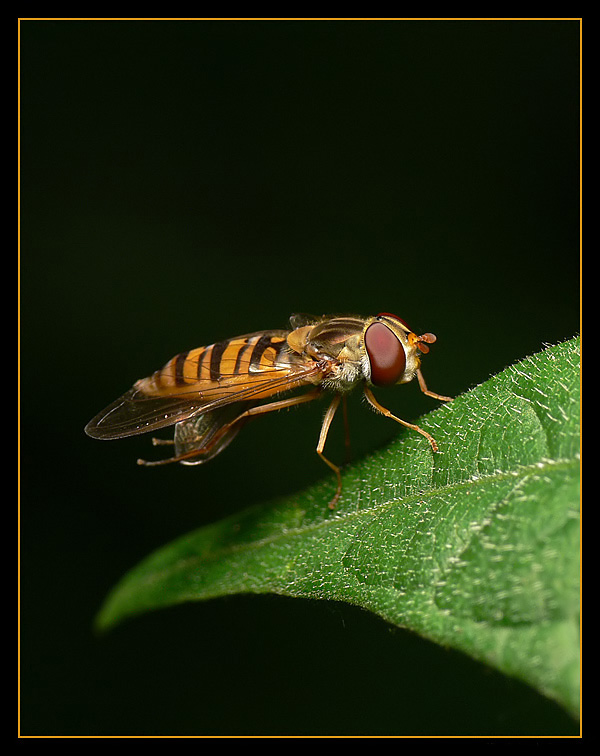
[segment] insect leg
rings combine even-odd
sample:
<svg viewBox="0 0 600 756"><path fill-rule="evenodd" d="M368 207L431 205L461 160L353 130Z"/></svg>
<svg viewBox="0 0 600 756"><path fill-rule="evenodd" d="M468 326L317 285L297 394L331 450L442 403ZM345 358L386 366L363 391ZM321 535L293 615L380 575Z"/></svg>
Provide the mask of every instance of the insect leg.
<svg viewBox="0 0 600 756"><path fill-rule="evenodd" d="M201 453L196 451L197 452L189 452L185 454L157 460L153 460L137 459L137 464L146 467L153 467L177 462L181 462L199 455Z"/></svg>
<svg viewBox="0 0 600 756"><path fill-rule="evenodd" d="M154 461L138 460L138 464L146 466L153 466L177 462L187 465L194 465L204 463L221 453L234 438L243 426L245 421L236 424L232 423L244 409L252 405L246 402L241 402L236 405L228 405L200 415L192 417L175 424L174 440L152 438L152 442L154 446L170 445L175 447L175 452L173 456L166 459Z"/></svg>
<svg viewBox="0 0 600 756"><path fill-rule="evenodd" d="M302 395L257 406L250 409L243 413L232 422L237 422L243 418L250 417L286 408L317 399L322 394L322 390L318 387L314 390Z"/></svg>
<svg viewBox="0 0 600 756"><path fill-rule="evenodd" d="M348 462L351 456L351 450L350 433L348 412L347 401L347 395L344 393L342 401L343 417L344 421L345 443L345 461Z"/></svg>
<svg viewBox="0 0 600 756"><path fill-rule="evenodd" d="M428 433L415 424L412 424L397 417L379 403L375 398L369 387L365 384L364 387L364 395L373 408L385 416L407 427L416 431L425 437L429 441L434 452L438 452L438 446L434 438Z"/></svg>
<svg viewBox="0 0 600 756"><path fill-rule="evenodd" d="M176 456L161 460L149 461L138 459L138 464L145 466L155 466L177 462L194 464L211 459L219 453L230 441L245 422L252 417L314 400L321 395L322 390L318 387L306 394L252 407L241 413L232 420L223 424L215 433L211 435L210 440L199 446ZM213 413L208 413L203 417L209 417Z"/></svg>
<svg viewBox="0 0 600 756"><path fill-rule="evenodd" d="M334 509L337 502L341 494L342 485L340 468L334 464L324 456L323 451L330 426L336 411L342 398L342 394L336 394L333 399L325 415L320 434L316 451L323 461L336 473L337 479L337 485L336 494L329 504L330 509ZM239 416L238 420L268 412L293 406L297 404L307 402L318 398L322 393L321 388L318 388L306 394L288 399L274 402L252 408Z"/></svg>
<svg viewBox="0 0 600 756"><path fill-rule="evenodd" d="M335 495L329 504L329 509L334 509L341 494L342 486L342 482L340 468L325 457L323 451L330 426L343 394L338 393L334 397L325 415L321 429L318 443L316 451L320 457L335 473L337 477L337 487Z"/></svg>
<svg viewBox="0 0 600 756"><path fill-rule="evenodd" d="M417 371L417 377L421 391L426 395L435 399L443 401L452 401L452 397L440 395L428 389L420 368Z"/></svg>

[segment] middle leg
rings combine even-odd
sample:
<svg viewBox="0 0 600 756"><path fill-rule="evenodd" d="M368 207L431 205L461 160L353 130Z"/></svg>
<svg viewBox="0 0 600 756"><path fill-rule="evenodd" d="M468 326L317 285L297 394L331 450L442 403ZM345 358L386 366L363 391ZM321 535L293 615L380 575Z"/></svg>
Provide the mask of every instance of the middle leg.
<svg viewBox="0 0 600 756"><path fill-rule="evenodd" d="M329 508L334 510L342 490L342 481L340 468L324 456L323 451L330 426L336 411L342 398L342 394L337 393L334 397L325 415L322 426L316 451L320 457L335 473L337 477L337 487L336 492L333 498L329 503Z"/></svg>

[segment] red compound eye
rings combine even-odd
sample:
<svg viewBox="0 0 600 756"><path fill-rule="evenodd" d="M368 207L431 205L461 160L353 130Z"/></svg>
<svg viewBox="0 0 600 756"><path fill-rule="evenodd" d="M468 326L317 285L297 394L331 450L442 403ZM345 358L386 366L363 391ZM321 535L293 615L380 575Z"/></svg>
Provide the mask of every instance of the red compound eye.
<svg viewBox="0 0 600 756"><path fill-rule="evenodd" d="M406 357L403 345L396 336L387 326L380 322L374 322L367 329L365 333L365 344L371 367L371 382L376 386L388 386L397 383L404 372L406 365Z"/></svg>

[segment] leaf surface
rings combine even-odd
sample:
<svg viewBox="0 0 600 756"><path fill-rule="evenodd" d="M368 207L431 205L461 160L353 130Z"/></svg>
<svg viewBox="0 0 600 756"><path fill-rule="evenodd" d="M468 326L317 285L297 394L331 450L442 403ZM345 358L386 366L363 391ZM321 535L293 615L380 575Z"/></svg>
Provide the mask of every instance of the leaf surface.
<svg viewBox="0 0 600 756"><path fill-rule="evenodd" d="M239 593L270 593L350 602L443 645L453 647L528 683L578 716L579 706L579 436L579 339L572 339L526 359L422 418L418 423L435 437L441 450L435 455L420 434L402 430L394 444L345 469L343 494L335 513L326 507L333 489L330 479L296 495L239 513L186 535L156 552L126 575L107 600L98 617L98 627L107 628L134 614L182 602Z"/></svg>

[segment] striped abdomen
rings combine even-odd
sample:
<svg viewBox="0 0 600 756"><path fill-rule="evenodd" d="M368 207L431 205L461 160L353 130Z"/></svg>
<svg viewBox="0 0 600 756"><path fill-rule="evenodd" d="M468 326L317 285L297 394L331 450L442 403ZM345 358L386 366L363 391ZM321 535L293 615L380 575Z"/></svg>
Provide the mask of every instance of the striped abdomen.
<svg viewBox="0 0 600 756"><path fill-rule="evenodd" d="M279 369L285 370L288 360L286 339L288 332L281 330L260 332L230 339L182 353L174 357L162 368L149 377L137 382L136 387L148 396L172 395L190 390L204 391L226 385L238 386L265 372Z"/></svg>

